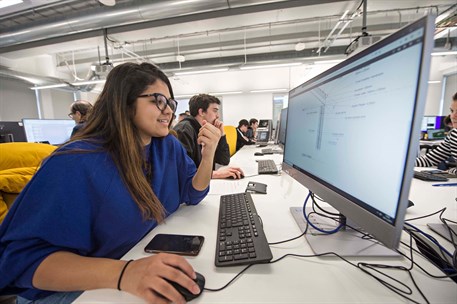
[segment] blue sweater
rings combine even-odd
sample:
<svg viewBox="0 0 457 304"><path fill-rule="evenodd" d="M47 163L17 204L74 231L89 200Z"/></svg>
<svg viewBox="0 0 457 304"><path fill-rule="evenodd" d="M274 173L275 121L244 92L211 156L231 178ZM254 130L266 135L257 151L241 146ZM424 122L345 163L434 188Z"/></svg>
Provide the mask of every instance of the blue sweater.
<svg viewBox="0 0 457 304"><path fill-rule="evenodd" d="M53 292L35 289L32 285L32 278L37 267L50 254L57 251L68 251L84 256L119 259L158 224L155 220L143 220L141 213L124 184L112 159L109 154L100 150L89 153L68 153L53 156L46 161L19 195L0 227L0 291L4 294L13 292L31 300L45 297ZM152 188L166 210L167 215L176 211L181 203L197 204L205 197L208 191L196 191L192 185L192 179L196 172L196 167L177 139L170 135L164 138L154 138L145 151L151 163L152 171ZM75 142L60 149L74 149L94 150L100 147L83 142Z"/></svg>

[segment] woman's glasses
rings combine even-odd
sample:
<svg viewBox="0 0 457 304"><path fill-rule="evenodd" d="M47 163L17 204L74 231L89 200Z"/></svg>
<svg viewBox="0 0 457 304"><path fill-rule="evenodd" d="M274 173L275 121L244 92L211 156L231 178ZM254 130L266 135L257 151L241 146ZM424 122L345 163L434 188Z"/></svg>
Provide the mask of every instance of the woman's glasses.
<svg viewBox="0 0 457 304"><path fill-rule="evenodd" d="M155 98L151 101L155 103L157 107L160 111L164 111L168 105L171 109L173 113L176 111L178 102L174 99L168 98L162 94L158 93L150 93L152 94L147 94L139 95L138 98L143 97L151 97Z"/></svg>

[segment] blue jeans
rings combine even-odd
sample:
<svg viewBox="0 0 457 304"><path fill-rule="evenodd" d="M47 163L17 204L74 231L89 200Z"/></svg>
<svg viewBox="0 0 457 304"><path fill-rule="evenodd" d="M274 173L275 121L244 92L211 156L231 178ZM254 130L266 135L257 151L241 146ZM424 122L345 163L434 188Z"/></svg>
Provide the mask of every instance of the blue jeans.
<svg viewBox="0 0 457 304"><path fill-rule="evenodd" d="M17 299L17 304L69 304L73 302L76 298L82 294L82 291L79 291L75 292L58 292L47 297L41 299L35 300L29 300L18 296Z"/></svg>

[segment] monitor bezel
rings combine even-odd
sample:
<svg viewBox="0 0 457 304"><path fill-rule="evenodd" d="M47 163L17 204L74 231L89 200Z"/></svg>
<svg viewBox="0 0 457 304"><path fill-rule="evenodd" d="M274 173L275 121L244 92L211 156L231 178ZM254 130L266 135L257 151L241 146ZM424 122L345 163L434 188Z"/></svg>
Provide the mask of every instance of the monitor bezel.
<svg viewBox="0 0 457 304"><path fill-rule="evenodd" d="M433 46L434 16L426 16L406 26L375 44L300 85L289 92L289 105L294 102L293 96L295 91L304 86L308 86L331 74L390 43L418 28L424 28L423 43L416 95L413 117L402 180L396 215L392 223L380 218L354 202L355 198L335 187L325 182L312 174L287 163L285 156L282 165L283 170L293 178L359 225L389 248L397 248L399 244L408 202L409 190L413 176L414 164L419 144L419 137L425 104L430 64L430 56ZM289 118L286 123L289 124Z"/></svg>

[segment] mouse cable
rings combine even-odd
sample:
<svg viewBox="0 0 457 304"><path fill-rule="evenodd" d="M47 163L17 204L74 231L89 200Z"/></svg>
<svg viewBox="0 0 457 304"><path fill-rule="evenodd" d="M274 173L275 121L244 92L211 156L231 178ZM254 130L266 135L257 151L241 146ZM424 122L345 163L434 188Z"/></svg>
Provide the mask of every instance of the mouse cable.
<svg viewBox="0 0 457 304"><path fill-rule="evenodd" d="M429 217L439 213L442 215L447 208L445 207L437 211L426 215L413 218L411 218L405 219L405 222L421 219Z"/></svg>
<svg viewBox="0 0 457 304"><path fill-rule="evenodd" d="M280 257L275 260L268 262L271 264L278 262L283 259L287 257L293 257L306 258L333 255L339 258L350 265L362 271L373 278L384 286L398 295L414 303L419 304L420 303L407 296L413 294L413 290L403 282L375 268L387 269L391 269L404 271L408 272L409 275L415 287L419 292L421 296L425 301L428 304L430 303L418 286L413 277L409 269L408 269L403 266L395 266L375 264L364 263L360 262L356 264L350 261L334 252L325 252L327 253L314 254L310 255L290 254L286 254ZM368 268L397 283L402 288L399 288L379 277L376 274L364 268Z"/></svg>
<svg viewBox="0 0 457 304"><path fill-rule="evenodd" d="M204 287L203 289L206 291L208 291L215 292L220 291L224 289L234 282L237 278L241 276L241 274L242 274L252 266L255 264L251 264L247 266L237 274L227 283L223 286L219 288L211 289L213 288L208 288Z"/></svg>
<svg viewBox="0 0 457 304"><path fill-rule="evenodd" d="M438 279L452 278L457 277L457 272L456 274L444 275L435 275L429 272L425 269L418 263L408 256L400 251L398 251L402 256L409 260L423 272L427 275L433 278ZM423 253L412 247L406 243L402 241L401 244L405 246L406 248L410 249L420 256L424 257L423 258L431 263L433 263L432 261L428 260L426 256L423 255Z"/></svg>

